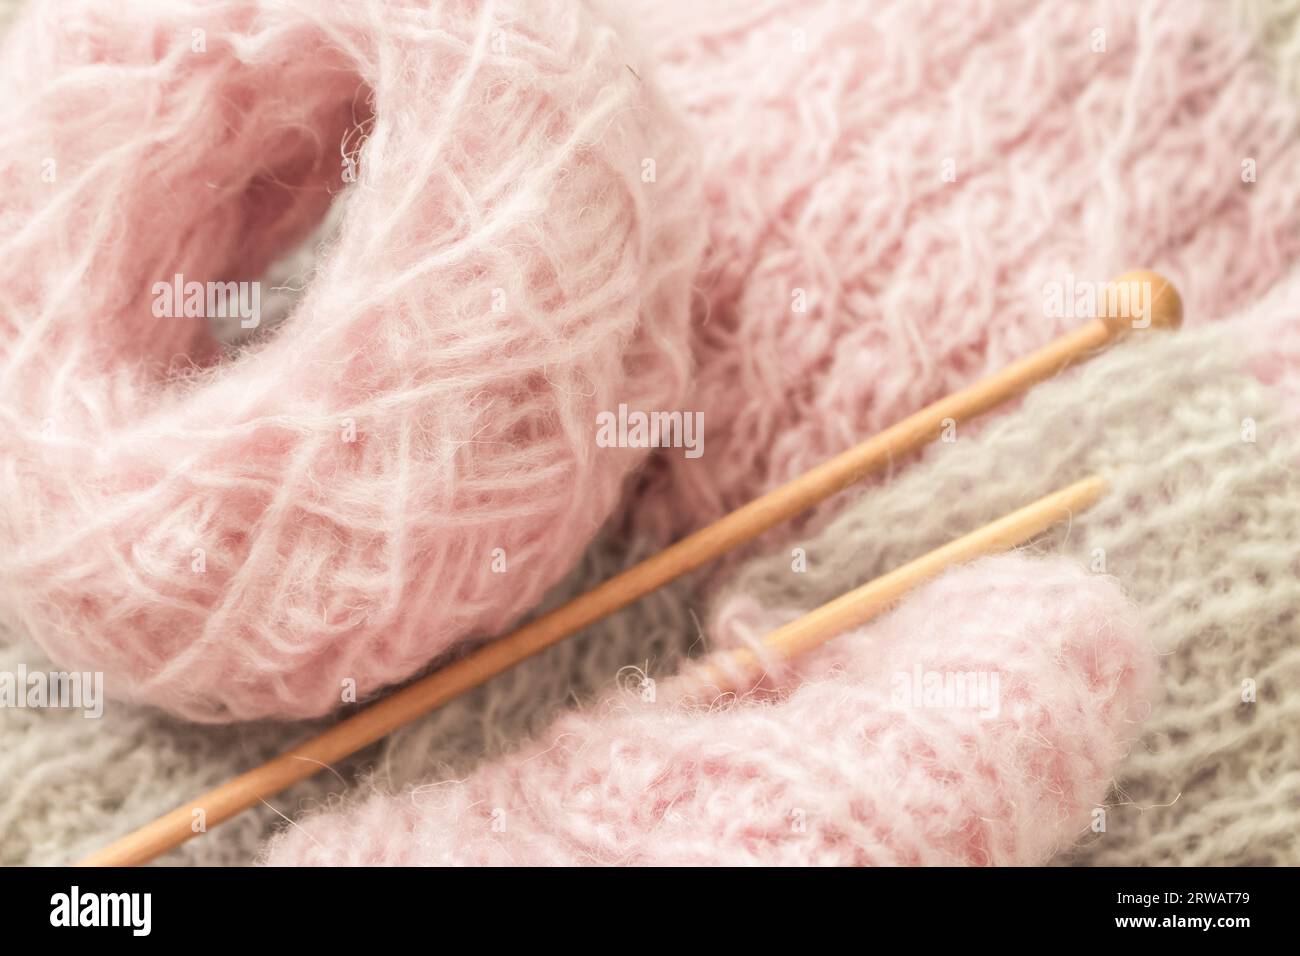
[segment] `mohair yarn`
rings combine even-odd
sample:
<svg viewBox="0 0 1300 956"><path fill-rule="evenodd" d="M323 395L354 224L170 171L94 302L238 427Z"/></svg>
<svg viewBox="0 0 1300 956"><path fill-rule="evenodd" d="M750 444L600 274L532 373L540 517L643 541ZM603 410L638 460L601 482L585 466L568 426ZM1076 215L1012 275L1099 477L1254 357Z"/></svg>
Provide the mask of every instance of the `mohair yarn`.
<svg viewBox="0 0 1300 956"><path fill-rule="evenodd" d="M62 666L106 671L108 690L198 720L318 715L338 705L350 683L361 697L416 671L461 637L501 631L570 568L611 508L640 451L595 447L595 414L615 407L678 408L689 375L688 298L701 246L688 140L654 89L642 58L592 4L560 0L427 3L402 0L103 4L79 1L28 9L10 31L0 70L0 605L13 629L31 636ZM340 233L322 253L312 283L276 333L224 358L201 318L157 318L155 282L252 282L315 226L343 187Z"/></svg>
<svg viewBox="0 0 1300 956"><path fill-rule="evenodd" d="M1117 584L1069 562L1007 555L958 569L922 588L882 622L843 636L798 664L804 683L773 687L773 698L684 704L670 681L660 702L648 702L638 693L608 700L590 713L570 714L521 752L480 768L466 780L430 784L400 796L377 795L349 810L305 818L272 841L266 857L271 865L631 864L648 865L964 865L1039 864L1087 829L1090 809L1103 797L1113 769L1146 712L1154 659ZM987 707L909 697L899 691L917 673L998 675Z"/></svg>

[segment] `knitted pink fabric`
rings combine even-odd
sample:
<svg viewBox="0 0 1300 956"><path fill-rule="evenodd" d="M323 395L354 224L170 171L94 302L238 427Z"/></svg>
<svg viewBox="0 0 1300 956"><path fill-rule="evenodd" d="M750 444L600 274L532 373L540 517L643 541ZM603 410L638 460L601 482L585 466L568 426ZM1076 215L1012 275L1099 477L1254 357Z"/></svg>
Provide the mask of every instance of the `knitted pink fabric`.
<svg viewBox="0 0 1300 956"><path fill-rule="evenodd" d="M74 0L51 7L34 3L7 37L0 83L0 602L14 631L32 636L63 667L107 672L107 689L199 720L316 715L410 675L464 635L500 632L567 571L617 501L622 481L644 451L596 447L595 415L619 407L678 408L689 376L688 300L703 238L686 141L634 47L585 1L507 0L497 3L325 0L188 2L144 0L120 7ZM272 337L220 362L202 316L160 298L159 287L256 282L342 191L342 226L297 308Z"/></svg>
<svg viewBox="0 0 1300 956"><path fill-rule="evenodd" d="M661 454L643 494L628 506L630 524L662 539L721 515L923 406L1028 352L1083 320L1045 308L1047 288L1102 281L1136 266L1154 266L1173 278L1184 298L1189 324L1218 319L1268 288L1300 254L1300 130L1296 110L1220 3L1209 0L1001 0L991 3L945 0L714 0L702 16L693 0L636 0L637 23L654 38L668 92L685 106L702 142L710 240L696 322L695 349L700 366L693 406L705 412L709 452L699 461Z"/></svg>
<svg viewBox="0 0 1300 956"><path fill-rule="evenodd" d="M633 692L561 720L538 742L459 781L432 784L400 796L376 795L348 809L307 817L272 841L265 859L272 865L571 864L1037 864L1085 831L1148 702L1154 660L1116 583L1061 560L1035 560L1013 555L984 560L923 587L887 619L840 639L800 662L801 686L780 682L775 697L691 708L669 701L699 688L664 686L656 704ZM988 696L946 697L934 684L967 676L985 678Z"/></svg>

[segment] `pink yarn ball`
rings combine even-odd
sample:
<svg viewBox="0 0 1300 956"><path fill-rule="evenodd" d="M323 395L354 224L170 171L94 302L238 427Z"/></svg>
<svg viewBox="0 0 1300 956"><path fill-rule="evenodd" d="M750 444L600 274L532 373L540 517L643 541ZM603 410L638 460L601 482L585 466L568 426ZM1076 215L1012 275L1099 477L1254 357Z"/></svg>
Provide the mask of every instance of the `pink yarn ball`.
<svg viewBox="0 0 1300 956"><path fill-rule="evenodd" d="M459 781L427 785L402 796L376 795L349 809L308 816L273 840L265 857L270 865L574 864L708 865L1042 865L1057 848L1082 836L1148 706L1155 659L1116 583L1061 559L1038 560L1012 555L983 560L923 587L887 618L847 635L799 662L800 687L777 686L775 699L692 708L668 703L683 690L665 684L656 704L631 696L608 701L593 713L567 715L536 743ZM954 706L902 691L918 674L998 676L994 695L976 706Z"/></svg>
<svg viewBox="0 0 1300 956"><path fill-rule="evenodd" d="M122 6L79 0L49 8L35 4L9 35L0 70L0 417L0 608L64 666L106 671L109 690L200 721L321 714L338 705L351 680L361 696L407 677L460 638L503 630L568 569L612 508L638 451L596 447L596 414L619 406L677 409L689 378L688 299L702 244L688 143L626 39L585 2L513 0L498 3L324 0L194 3L154 0ZM337 193L343 224L299 304L280 328L234 357L221 357L202 317L159 317L160 282L253 282L318 223Z"/></svg>

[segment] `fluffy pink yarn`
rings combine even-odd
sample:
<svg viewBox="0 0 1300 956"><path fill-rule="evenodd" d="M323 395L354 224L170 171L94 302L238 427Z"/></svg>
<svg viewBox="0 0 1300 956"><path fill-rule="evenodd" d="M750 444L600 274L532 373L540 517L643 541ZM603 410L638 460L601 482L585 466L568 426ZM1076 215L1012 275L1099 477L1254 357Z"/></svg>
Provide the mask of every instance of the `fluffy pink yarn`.
<svg viewBox="0 0 1300 956"><path fill-rule="evenodd" d="M198 720L317 715L338 704L349 679L361 695L408 676L462 636L501 630L567 570L612 507L638 451L595 447L595 414L618 407L677 408L688 379L688 297L702 242L686 142L635 50L587 4L564 0L445 2L325 0L103 3L77 1L32 8L8 36L0 76L0 606L62 665L106 671L108 689ZM252 281L311 230L348 179L340 233L298 306L278 331L234 357L220 358L202 319L155 317L155 282Z"/></svg>
<svg viewBox="0 0 1300 956"><path fill-rule="evenodd" d="M1154 659L1117 584L1061 559L1034 560L1012 554L953 571L918 591L893 614L859 632L845 635L799 663L802 686L778 689L774 697L693 708L667 701L697 688L665 684L655 704L633 694L608 701L594 712L566 716L534 745L476 771L466 780L427 785L402 796L377 795L350 809L310 816L272 841L265 858L271 865L570 864L948 864L1042 864L1058 846L1082 835L1148 705ZM996 709L941 705L904 693L918 675L997 674Z"/></svg>
<svg viewBox="0 0 1300 956"><path fill-rule="evenodd" d="M1269 287L1300 254L1300 197L1292 171L1300 167L1298 111L1220 3L1209 0L998 0L989 4L964 0L713 0L703 16L694 0L631 0L662 65L661 78L702 139L709 241L695 339L699 369L693 406L705 413L709 452L700 460L658 455L648 491L631 505L631 523L661 539L716 518L934 400L1003 366L1083 321L1044 309L1047 284L1100 282L1137 266L1157 267L1178 283L1190 323L1222 318Z"/></svg>

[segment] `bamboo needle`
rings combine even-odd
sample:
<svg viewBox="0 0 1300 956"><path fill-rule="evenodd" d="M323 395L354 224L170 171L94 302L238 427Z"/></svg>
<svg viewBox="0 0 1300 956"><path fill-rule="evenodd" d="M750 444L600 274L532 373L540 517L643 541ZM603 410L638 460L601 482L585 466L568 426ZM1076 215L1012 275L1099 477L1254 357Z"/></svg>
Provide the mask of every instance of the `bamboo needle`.
<svg viewBox="0 0 1300 956"><path fill-rule="evenodd" d="M1133 327L1176 328L1182 320L1182 302L1172 284L1154 272L1138 271L1119 277L1110 286L1123 294L1105 296L1108 303L1124 302L1121 312L1110 311L990 376L936 402L781 487L766 494L562 606L380 700L324 732L123 837L82 861L81 865L140 865L196 836L195 820L212 827L370 744L537 653L798 514L934 440L949 420L960 423L982 414L1100 350ZM1143 302L1135 320L1128 317L1133 301ZM1141 290L1138 301L1129 290Z"/></svg>
<svg viewBox="0 0 1300 956"><path fill-rule="evenodd" d="M703 661L697 674L701 682L723 688L736 687L739 681L758 676L766 661L789 659L817 648L835 636L867 622L887 610L905 594L953 566L1022 545L1055 524L1093 505L1107 489L1104 479L1094 476L1074 483L924 555L829 602L763 637L759 653L745 647L727 651L712 661Z"/></svg>

